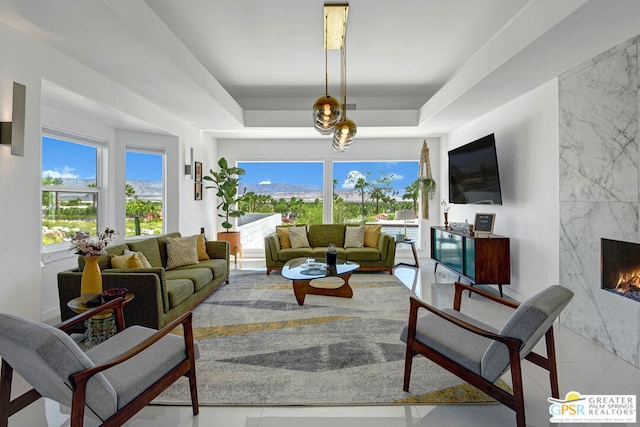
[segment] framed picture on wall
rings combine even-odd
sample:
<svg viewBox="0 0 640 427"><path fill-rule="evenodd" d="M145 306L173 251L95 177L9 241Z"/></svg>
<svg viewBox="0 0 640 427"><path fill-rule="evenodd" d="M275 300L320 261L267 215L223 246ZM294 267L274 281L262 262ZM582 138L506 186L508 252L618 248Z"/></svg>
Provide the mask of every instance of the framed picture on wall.
<svg viewBox="0 0 640 427"><path fill-rule="evenodd" d="M202 183L195 183L194 186L194 200L202 200L202 192L203 188Z"/></svg>
<svg viewBox="0 0 640 427"><path fill-rule="evenodd" d="M494 225L495 221L495 213L476 213L475 215L474 228L474 232L478 234L493 234Z"/></svg>
<svg viewBox="0 0 640 427"><path fill-rule="evenodd" d="M195 166L195 181L198 182L202 182L202 164L203 163L195 161L197 162L194 162Z"/></svg>

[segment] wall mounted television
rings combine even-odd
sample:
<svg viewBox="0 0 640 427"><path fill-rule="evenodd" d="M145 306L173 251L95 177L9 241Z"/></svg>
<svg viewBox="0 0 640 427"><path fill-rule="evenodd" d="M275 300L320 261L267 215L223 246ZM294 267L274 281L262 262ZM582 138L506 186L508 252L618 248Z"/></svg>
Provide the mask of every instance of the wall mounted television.
<svg viewBox="0 0 640 427"><path fill-rule="evenodd" d="M494 134L491 134L448 152L449 164L449 202L456 204L502 204L501 190Z"/></svg>

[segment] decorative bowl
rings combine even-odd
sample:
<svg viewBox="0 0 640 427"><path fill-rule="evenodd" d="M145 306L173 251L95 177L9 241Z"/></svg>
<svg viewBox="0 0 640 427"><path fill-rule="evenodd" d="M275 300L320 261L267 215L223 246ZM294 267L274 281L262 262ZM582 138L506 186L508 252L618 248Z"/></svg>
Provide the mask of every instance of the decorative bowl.
<svg viewBox="0 0 640 427"><path fill-rule="evenodd" d="M111 288L113 289L108 289L104 290L101 294L102 297L105 302L108 302L120 297L124 298L128 291L128 289L124 288Z"/></svg>

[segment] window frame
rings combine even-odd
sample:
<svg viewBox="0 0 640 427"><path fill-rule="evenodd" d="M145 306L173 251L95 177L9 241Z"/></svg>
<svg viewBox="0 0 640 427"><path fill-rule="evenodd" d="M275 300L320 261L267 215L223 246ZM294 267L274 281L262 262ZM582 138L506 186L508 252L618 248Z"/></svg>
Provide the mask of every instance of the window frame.
<svg viewBox="0 0 640 427"><path fill-rule="evenodd" d="M125 186L127 181L126 170L126 159L128 151L141 154L161 155L162 163L161 167L162 171L162 193L161 197L162 205L162 229L161 234L167 234L167 208L166 210L167 202L167 150L163 147L153 147L130 144L124 147L124 158L125 162L124 166L125 174L124 178ZM125 208L123 214L123 223L125 227L123 234L125 241L130 240L135 240L153 236L137 235L126 235L126 194L125 197Z"/></svg>
<svg viewBox="0 0 640 427"><path fill-rule="evenodd" d="M42 148L43 138L49 138L75 144L89 146L96 149L96 187L60 186L46 186L42 184L42 155L40 161L40 205L42 210L42 196L44 192L54 192L77 193L87 194L92 193L97 194L96 209L96 229L101 230L106 222L107 214L107 208L103 206L106 199L104 196L105 181L106 177L104 164L108 151L108 142L105 140L47 126L42 126L41 131L40 143ZM71 247L70 242L63 242L44 245L41 238L40 244L42 253L46 253L67 250ZM40 218L40 223L41 229L43 222L42 212Z"/></svg>

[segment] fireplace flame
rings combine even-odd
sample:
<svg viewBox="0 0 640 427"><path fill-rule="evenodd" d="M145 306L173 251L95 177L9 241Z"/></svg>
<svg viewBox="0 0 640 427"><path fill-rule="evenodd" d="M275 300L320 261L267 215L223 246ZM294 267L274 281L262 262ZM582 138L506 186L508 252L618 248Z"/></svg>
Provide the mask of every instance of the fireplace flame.
<svg viewBox="0 0 640 427"><path fill-rule="evenodd" d="M631 272L618 272L619 276L618 281L615 287L616 291L623 293L640 293L640 270L636 270Z"/></svg>

